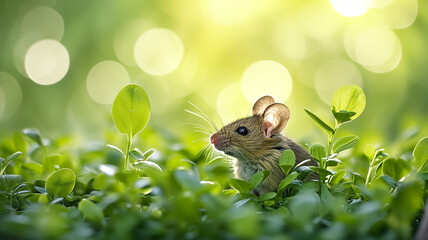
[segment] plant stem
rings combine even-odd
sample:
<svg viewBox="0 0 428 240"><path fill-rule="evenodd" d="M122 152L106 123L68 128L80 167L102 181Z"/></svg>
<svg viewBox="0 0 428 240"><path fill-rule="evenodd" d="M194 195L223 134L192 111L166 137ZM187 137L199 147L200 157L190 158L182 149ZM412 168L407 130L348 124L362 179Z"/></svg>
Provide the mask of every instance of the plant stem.
<svg viewBox="0 0 428 240"><path fill-rule="evenodd" d="M365 185L368 186L368 184L371 172L372 168L373 167L369 166L368 174L367 175Z"/></svg>
<svg viewBox="0 0 428 240"><path fill-rule="evenodd" d="M125 158L124 171L127 171L128 164L129 158L129 154L131 146L133 140L133 136L129 135L128 136L127 141L127 145L125 153Z"/></svg>
<svg viewBox="0 0 428 240"><path fill-rule="evenodd" d="M329 135L328 144L328 155L331 155L332 153L332 144L337 131L340 125L340 123L338 126L337 121L335 121L335 126L333 134Z"/></svg>
<svg viewBox="0 0 428 240"><path fill-rule="evenodd" d="M376 158L376 152L373 158L370 163L368 173L366 179L365 184L367 187L370 179L371 172L373 167L374 166L372 166Z"/></svg>

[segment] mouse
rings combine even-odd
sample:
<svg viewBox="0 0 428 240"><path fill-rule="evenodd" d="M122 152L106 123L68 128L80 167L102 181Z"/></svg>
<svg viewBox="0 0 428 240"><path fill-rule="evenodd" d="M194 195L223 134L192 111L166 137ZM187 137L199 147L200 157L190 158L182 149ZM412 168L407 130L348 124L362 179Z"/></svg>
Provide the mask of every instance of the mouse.
<svg viewBox="0 0 428 240"><path fill-rule="evenodd" d="M235 177L247 181L249 180L251 176L260 171L268 170L270 174L262 183L252 190L252 193L258 196L268 192L276 192L280 183L286 176L279 164L279 160L283 152L289 149L294 152L296 159L296 164L308 159L311 160L302 165L311 166L318 166L317 161L300 145L291 139L280 133L285 129L290 118L290 110L285 104L276 102L272 96L267 95L260 98L253 104L251 116L239 119L226 125L210 136L210 142L215 149L223 153L236 159L233 166ZM305 181L318 178L314 172L313 173L303 180Z"/></svg>

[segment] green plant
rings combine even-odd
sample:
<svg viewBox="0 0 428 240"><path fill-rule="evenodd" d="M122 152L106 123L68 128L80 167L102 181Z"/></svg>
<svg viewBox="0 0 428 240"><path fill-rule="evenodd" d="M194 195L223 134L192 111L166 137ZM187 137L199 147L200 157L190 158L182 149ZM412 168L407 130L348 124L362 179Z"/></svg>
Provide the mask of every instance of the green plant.
<svg viewBox="0 0 428 240"><path fill-rule="evenodd" d="M135 135L144 129L147 124L149 120L150 114L150 105L148 97L144 89L141 87L134 84L128 84L119 92L114 101L112 110L112 114L115 125L118 130L123 134L127 136L127 145L124 153L120 151L125 157L124 167L124 171L128 170L128 165L132 142Z"/></svg>
<svg viewBox="0 0 428 240"><path fill-rule="evenodd" d="M286 175L275 192L267 192L257 197L251 192L269 176L269 171L256 172L248 181L233 178L229 163L224 157L199 156L190 149L194 142L181 139L181 145L173 138L164 138L168 146L154 158L154 148L143 152L136 148L130 149L137 130L145 127L139 121L147 119L141 115L133 115L129 103L135 102L128 95L127 105L115 107L122 108L121 123L114 122L119 130L127 136L127 149L123 151L112 145L108 149L104 145L76 147L65 137L54 139L42 139L38 130L32 129L30 138L23 138L30 132L14 134L12 138L0 143L0 150L4 157L0 159L2 174L0 178L0 235L13 239L119 239L153 238L160 239L243 239L252 238L263 239L278 238L301 239L408 239L414 236L422 217L422 208L427 195L428 165L427 136L410 148L402 150L399 156L391 156L383 150L370 146L363 148L356 144L358 137L349 135L336 140L334 135L340 126L359 115L344 112L361 112L362 108L345 108L335 103L336 126L327 131L329 135L327 148L320 144L313 144L310 149L311 156L321 162L318 168L304 166L305 161L296 165L294 152L286 149L278 161L282 170ZM335 95L339 99L347 99L356 102L348 91L339 90ZM310 116L326 130L329 126L308 111ZM315 171L320 175L320 180L304 180ZM108 141L121 141L121 136L112 133ZM150 131L157 137L162 133L149 128L137 137ZM126 167L121 163L125 159L135 161ZM347 156L341 153L347 149L351 152ZM358 164L363 164L366 168L358 168ZM49 155L41 147L41 142ZM134 90L139 88L131 85Z"/></svg>

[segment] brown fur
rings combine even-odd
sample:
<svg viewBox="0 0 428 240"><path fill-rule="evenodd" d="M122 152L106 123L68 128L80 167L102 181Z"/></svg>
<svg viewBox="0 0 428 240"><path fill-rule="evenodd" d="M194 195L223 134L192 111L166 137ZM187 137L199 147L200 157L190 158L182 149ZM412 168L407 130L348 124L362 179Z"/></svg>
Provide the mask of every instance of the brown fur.
<svg viewBox="0 0 428 240"><path fill-rule="evenodd" d="M317 162L299 145L292 140L278 133L273 135L269 138L265 136L263 125L264 120L262 115L256 115L246 118L240 119L225 126L212 136L219 140L215 148L237 159L234 166L235 176L242 179L247 180L258 171L269 170L270 174L266 180L253 190L256 195L260 195L267 192L276 191L281 181L286 177L279 165L279 160L281 155L284 150L291 149L295 154L297 164L306 159L312 159L306 165L318 166ZM248 128L248 134L244 136L237 133L236 130L241 126Z"/></svg>

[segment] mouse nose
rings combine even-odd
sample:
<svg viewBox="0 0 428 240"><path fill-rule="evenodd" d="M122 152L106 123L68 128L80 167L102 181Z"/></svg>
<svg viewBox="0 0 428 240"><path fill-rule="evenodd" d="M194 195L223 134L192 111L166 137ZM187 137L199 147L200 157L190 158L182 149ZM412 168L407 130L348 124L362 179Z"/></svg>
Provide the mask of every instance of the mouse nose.
<svg viewBox="0 0 428 240"><path fill-rule="evenodd" d="M210 141L212 145L213 144L216 145L217 139L217 135L216 134L212 134L210 137Z"/></svg>

